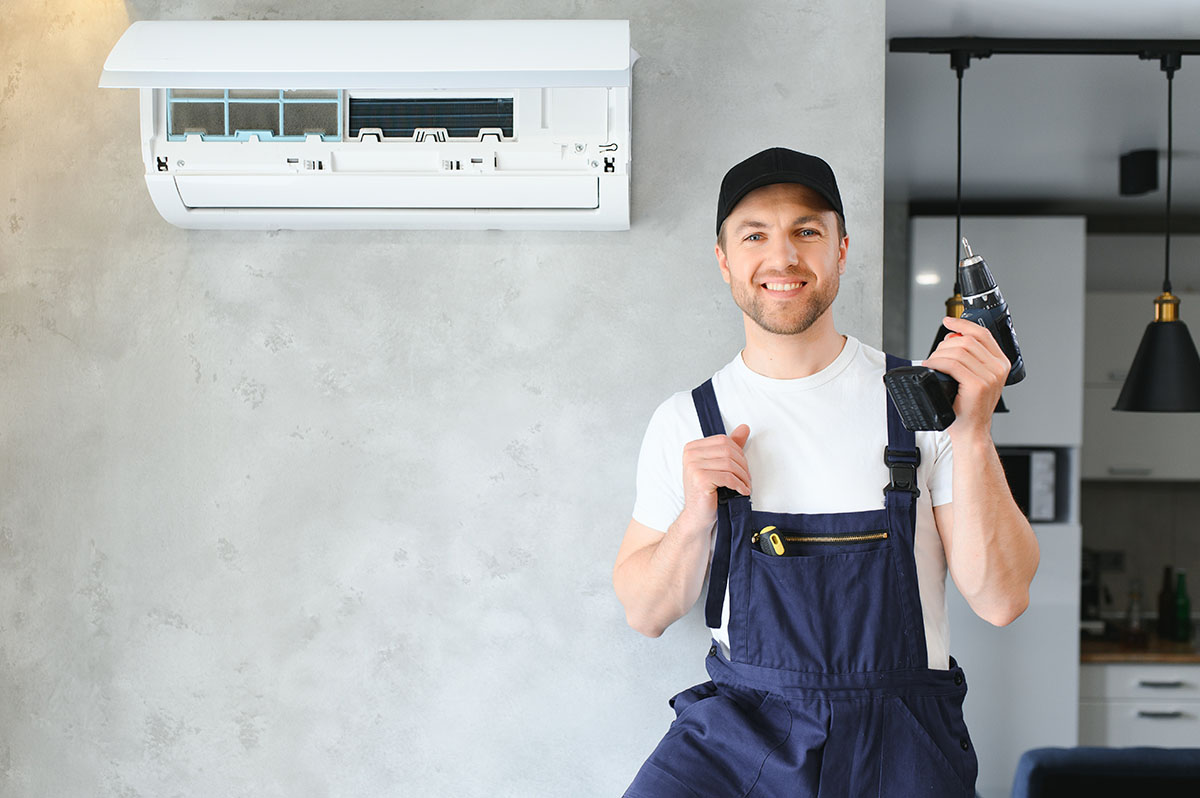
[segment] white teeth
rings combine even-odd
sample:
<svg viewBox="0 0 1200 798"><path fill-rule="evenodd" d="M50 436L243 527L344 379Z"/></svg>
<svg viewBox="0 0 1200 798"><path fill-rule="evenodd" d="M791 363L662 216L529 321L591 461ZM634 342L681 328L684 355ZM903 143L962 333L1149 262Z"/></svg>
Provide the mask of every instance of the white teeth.
<svg viewBox="0 0 1200 798"><path fill-rule="evenodd" d="M795 282L793 283L766 283L765 286L768 290L775 291L787 291L797 289L805 284L801 282Z"/></svg>

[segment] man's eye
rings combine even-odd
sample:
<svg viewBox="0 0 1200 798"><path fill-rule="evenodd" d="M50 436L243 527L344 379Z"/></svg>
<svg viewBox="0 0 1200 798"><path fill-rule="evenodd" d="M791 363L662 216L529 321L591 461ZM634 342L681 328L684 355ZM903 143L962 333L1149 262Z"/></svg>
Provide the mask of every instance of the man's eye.
<svg viewBox="0 0 1200 798"><path fill-rule="evenodd" d="M749 241L756 240L762 240L762 234L754 233L747 236L745 240Z"/></svg>
<svg viewBox="0 0 1200 798"><path fill-rule="evenodd" d="M813 229L804 229L799 232L802 237L809 237L814 236L819 234L819 232Z"/></svg>

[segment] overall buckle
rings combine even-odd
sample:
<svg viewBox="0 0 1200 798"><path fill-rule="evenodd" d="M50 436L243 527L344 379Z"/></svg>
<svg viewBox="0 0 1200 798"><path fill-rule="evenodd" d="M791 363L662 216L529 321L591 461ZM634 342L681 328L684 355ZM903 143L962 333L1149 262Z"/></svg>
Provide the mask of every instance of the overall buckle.
<svg viewBox="0 0 1200 798"><path fill-rule="evenodd" d="M914 499L921 495L917 483L916 473L921 459L919 450L895 450L885 447L885 462L889 469L890 475L890 482L884 489L885 494L895 491L906 491L912 493Z"/></svg>

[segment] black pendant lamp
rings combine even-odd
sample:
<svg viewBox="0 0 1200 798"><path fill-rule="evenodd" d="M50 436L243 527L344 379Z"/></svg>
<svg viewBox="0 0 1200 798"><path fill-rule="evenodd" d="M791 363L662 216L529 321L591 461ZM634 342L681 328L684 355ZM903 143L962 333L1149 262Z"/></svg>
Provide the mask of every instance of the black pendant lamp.
<svg viewBox="0 0 1200 798"><path fill-rule="evenodd" d="M1114 409L1118 411L1151 412L1200 412L1200 358L1186 325L1178 317L1179 298L1172 294L1169 275L1173 138L1173 74L1180 66L1181 54L1176 52L1161 55L1162 70L1166 73L1168 86L1168 137L1167 156L1165 260L1163 293L1154 300L1155 319L1147 326Z"/></svg>
<svg viewBox="0 0 1200 798"><path fill-rule="evenodd" d="M962 82L964 70L969 67L970 55L966 51L954 50L951 54L951 67L955 70L957 77L957 130L956 163L956 223L953 295L945 300L945 315L949 317L960 318L965 310L958 273L958 264L961 260L962 178ZM930 356L951 331L940 323L929 352ZM1005 413L1009 412L1002 395L993 413Z"/></svg>

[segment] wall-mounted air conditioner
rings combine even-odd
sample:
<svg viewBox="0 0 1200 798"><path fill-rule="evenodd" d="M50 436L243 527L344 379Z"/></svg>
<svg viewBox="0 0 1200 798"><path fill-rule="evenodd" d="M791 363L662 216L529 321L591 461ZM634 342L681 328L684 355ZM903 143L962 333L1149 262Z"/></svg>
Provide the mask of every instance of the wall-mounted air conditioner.
<svg viewBox="0 0 1200 798"><path fill-rule="evenodd" d="M100 86L140 89L142 151L148 188L156 208L167 221L184 228L269 229L350 229L383 228L619 230L629 229L630 95L633 53L627 20L531 21L145 21L132 24L106 59Z"/></svg>

